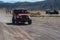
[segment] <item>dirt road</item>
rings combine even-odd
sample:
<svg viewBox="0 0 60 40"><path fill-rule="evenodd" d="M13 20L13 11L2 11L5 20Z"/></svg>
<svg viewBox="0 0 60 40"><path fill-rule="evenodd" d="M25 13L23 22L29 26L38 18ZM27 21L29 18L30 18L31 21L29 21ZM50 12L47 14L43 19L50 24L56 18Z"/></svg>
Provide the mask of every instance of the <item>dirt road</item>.
<svg viewBox="0 0 60 40"><path fill-rule="evenodd" d="M0 14L0 23L1 21L0 26L0 40L60 40L60 17L32 17L33 23L30 25L15 25L11 24L11 16L7 16L2 14ZM3 26L4 25L6 26ZM26 32L26 33L25 34L25 32ZM27 37L27 35L28 35L28 36Z"/></svg>
<svg viewBox="0 0 60 40"><path fill-rule="evenodd" d="M9 26L6 24L11 24L11 17L8 15L4 14L0 14L0 40L34 40L25 30L17 26L16 27L14 26Z"/></svg>

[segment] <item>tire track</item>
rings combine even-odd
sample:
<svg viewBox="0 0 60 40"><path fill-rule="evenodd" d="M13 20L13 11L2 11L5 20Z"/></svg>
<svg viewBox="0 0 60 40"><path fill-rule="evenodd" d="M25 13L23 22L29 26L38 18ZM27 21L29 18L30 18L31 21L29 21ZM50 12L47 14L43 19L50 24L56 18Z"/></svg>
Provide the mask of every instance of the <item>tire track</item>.
<svg viewBox="0 0 60 40"><path fill-rule="evenodd" d="M26 31L24 31L22 28L18 28L17 26L16 28L13 28L14 26L13 27L10 27L3 23L4 26L2 28L5 29L6 31L3 32L9 31L7 32L9 35L13 36L16 40L19 40L20 37L22 40L35 40L28 33L26 33ZM8 32L9 32L9 33Z"/></svg>

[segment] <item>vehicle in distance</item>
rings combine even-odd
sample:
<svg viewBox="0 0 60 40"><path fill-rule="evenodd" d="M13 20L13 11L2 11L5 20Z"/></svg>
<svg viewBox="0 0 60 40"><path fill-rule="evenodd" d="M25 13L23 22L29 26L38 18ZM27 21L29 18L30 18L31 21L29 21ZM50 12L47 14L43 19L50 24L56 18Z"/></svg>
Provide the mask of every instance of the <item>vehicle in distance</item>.
<svg viewBox="0 0 60 40"><path fill-rule="evenodd" d="M48 10L47 9L46 14L58 14L60 13L56 10Z"/></svg>

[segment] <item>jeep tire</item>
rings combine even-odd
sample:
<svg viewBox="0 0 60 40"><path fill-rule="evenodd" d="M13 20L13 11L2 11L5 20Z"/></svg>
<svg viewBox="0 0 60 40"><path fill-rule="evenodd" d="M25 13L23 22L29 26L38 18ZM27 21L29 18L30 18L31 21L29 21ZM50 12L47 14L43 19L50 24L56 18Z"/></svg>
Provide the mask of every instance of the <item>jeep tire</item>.
<svg viewBox="0 0 60 40"><path fill-rule="evenodd" d="M28 21L29 26L31 23L32 25L32 20L30 18Z"/></svg>
<svg viewBox="0 0 60 40"><path fill-rule="evenodd" d="M12 23L15 24L14 16L12 19Z"/></svg>

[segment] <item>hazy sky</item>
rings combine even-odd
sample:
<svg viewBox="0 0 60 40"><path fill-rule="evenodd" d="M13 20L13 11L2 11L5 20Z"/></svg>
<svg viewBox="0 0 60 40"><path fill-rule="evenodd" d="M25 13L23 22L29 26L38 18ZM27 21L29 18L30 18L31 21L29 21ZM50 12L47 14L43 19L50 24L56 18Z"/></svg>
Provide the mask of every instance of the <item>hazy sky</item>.
<svg viewBox="0 0 60 40"><path fill-rule="evenodd" d="M42 0L0 0L0 1L9 2L16 2L18 1L23 2L27 2L25 1L29 2L33 2L40 1L44 1Z"/></svg>

